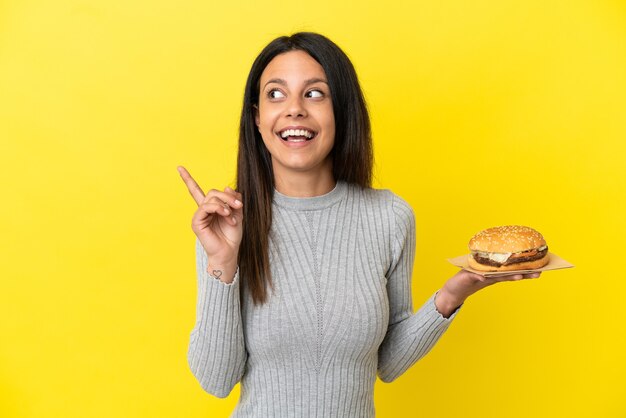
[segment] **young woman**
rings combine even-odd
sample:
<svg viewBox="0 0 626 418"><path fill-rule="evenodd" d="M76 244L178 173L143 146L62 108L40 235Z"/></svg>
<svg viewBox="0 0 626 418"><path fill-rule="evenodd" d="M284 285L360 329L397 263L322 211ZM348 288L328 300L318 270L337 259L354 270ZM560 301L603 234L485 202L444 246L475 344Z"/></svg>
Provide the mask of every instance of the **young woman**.
<svg viewBox="0 0 626 418"><path fill-rule="evenodd" d="M198 284L197 317L190 338L188 360L192 371L206 392L225 398L237 382L241 381L241 396L232 417L374 417L373 393L376 374L385 382L392 382L429 351L445 331L468 296L496 282L537 276L512 276L487 279L463 270L453 276L414 313L411 294L411 275L414 261L415 227L411 206L390 191L371 189L372 157L369 117L354 68L345 54L333 42L316 33L298 33L273 40L255 60L246 83L240 130L236 189L210 190L206 195L183 167L177 168L198 206L191 224L196 237Z"/></svg>

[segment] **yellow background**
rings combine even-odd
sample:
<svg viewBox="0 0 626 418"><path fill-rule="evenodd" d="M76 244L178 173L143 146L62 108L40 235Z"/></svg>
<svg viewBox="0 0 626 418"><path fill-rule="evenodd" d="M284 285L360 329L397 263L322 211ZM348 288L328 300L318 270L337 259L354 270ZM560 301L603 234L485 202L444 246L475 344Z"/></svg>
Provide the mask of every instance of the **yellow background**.
<svg viewBox="0 0 626 418"><path fill-rule="evenodd" d="M577 267L543 274L540 279L492 286L470 298L445 336L431 353L391 385L377 381L375 395L377 417L626 417L626 359L624 251L626 244L626 7L620 0L581 0L337 2L235 1L7 0L0 2L0 283L0 417L226 417L237 402L239 386L224 401L204 393L187 368L186 348L194 320L196 290L194 236L189 226L195 206L175 168L184 164L205 189L234 183L238 119L245 80L254 56L274 37L304 29L327 34L349 54L356 67L371 110L376 152L376 186L392 189L412 204L417 219L418 241L413 293L415 309L457 270L444 259L465 253L467 240L481 228L519 222L541 230L553 251Z"/></svg>

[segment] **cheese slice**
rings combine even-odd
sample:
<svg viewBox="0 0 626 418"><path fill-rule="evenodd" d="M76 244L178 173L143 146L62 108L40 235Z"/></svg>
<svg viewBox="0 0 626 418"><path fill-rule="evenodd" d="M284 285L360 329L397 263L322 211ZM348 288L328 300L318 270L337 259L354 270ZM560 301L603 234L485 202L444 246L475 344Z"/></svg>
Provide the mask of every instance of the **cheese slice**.
<svg viewBox="0 0 626 418"><path fill-rule="evenodd" d="M491 253L489 256L490 259L496 262L501 263L505 263L511 255L513 253Z"/></svg>
<svg viewBox="0 0 626 418"><path fill-rule="evenodd" d="M492 253L476 251L472 253L479 256L483 258L487 258L498 263L502 263L506 262L511 255L513 253Z"/></svg>

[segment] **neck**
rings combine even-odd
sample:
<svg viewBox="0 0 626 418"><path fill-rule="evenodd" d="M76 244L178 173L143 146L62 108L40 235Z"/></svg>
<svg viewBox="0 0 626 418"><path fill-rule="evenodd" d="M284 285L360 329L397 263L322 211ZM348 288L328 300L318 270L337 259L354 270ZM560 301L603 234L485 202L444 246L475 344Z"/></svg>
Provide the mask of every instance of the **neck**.
<svg viewBox="0 0 626 418"><path fill-rule="evenodd" d="M320 170L314 173L308 172L294 172L284 173L279 170L274 170L275 186L277 191L284 195L294 197L311 197L323 195L333 190L336 184L335 180L332 173L332 164L328 169Z"/></svg>

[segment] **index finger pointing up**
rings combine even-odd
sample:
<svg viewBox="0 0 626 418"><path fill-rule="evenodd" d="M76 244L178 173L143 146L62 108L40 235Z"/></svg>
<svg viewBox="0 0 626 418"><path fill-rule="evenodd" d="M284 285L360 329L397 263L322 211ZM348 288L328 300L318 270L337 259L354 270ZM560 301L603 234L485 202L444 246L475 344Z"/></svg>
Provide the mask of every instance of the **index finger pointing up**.
<svg viewBox="0 0 626 418"><path fill-rule="evenodd" d="M194 199L198 206L202 203L205 197L204 193L200 187L185 168L181 166L177 167L179 174L180 174L188 189L188 190Z"/></svg>

